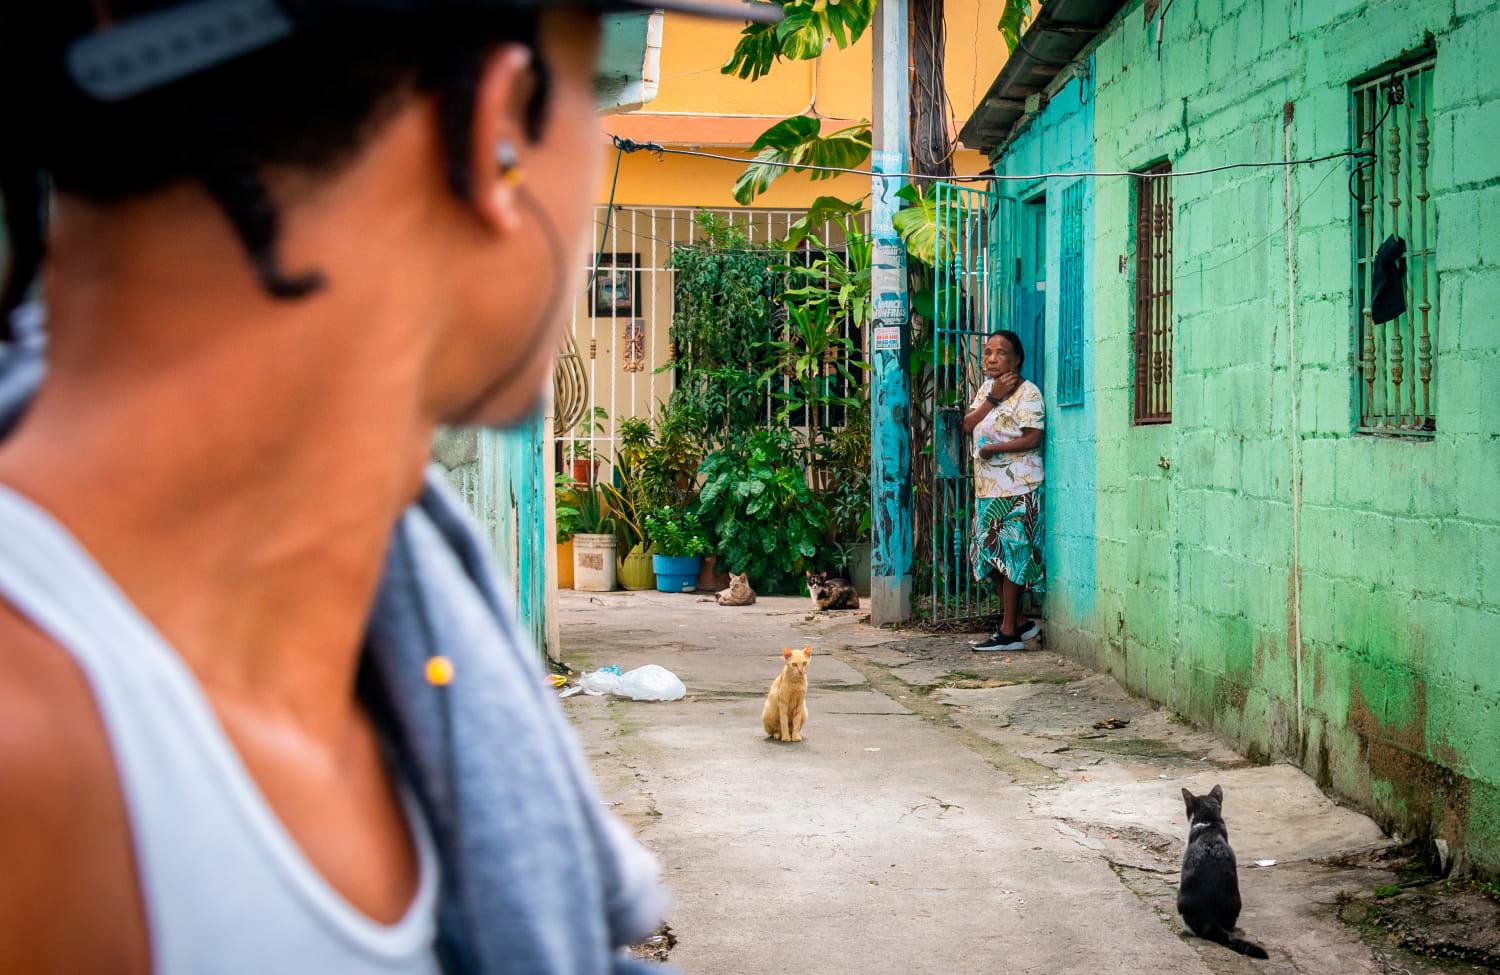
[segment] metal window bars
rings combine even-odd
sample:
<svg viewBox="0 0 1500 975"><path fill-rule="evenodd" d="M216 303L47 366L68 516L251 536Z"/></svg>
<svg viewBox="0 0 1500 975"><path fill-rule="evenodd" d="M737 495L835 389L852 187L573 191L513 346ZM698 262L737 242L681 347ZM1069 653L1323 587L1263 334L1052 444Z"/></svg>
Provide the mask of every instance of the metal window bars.
<svg viewBox="0 0 1500 975"><path fill-rule="evenodd" d="M1060 407L1082 405L1084 398L1084 364L1085 348L1083 314L1085 286L1083 260L1084 242L1083 209L1085 186L1081 178L1067 186L1062 195L1060 236L1059 355L1057 386L1057 402Z"/></svg>
<svg viewBox="0 0 1500 975"><path fill-rule="evenodd" d="M1429 203L1429 170L1432 162L1431 121L1435 59L1430 57L1353 87L1355 126L1361 147L1370 155L1355 177L1355 268L1358 323L1357 374L1360 432L1375 434L1429 436L1436 430L1436 380L1434 351L1439 317L1439 292L1436 267L1436 215ZM1375 258L1383 241L1394 235L1406 243L1406 272L1400 279L1407 311L1393 320L1378 324L1373 321Z"/></svg>
<svg viewBox="0 0 1500 975"><path fill-rule="evenodd" d="M1135 312L1133 341L1134 355L1134 422L1139 425L1169 423L1172 417L1173 327L1173 204L1169 162L1162 162L1144 171L1135 181L1136 216L1135 227Z"/></svg>

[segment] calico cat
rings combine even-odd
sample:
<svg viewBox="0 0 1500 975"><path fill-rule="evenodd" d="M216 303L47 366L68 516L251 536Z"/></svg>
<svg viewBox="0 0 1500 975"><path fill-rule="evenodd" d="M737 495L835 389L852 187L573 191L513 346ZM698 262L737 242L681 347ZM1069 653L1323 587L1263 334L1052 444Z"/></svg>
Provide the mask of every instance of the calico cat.
<svg viewBox="0 0 1500 975"><path fill-rule="evenodd" d="M830 578L827 573L815 573L809 572L806 577L809 591L819 612L842 609L858 609L860 605L858 592L850 581L840 578Z"/></svg>
<svg viewBox="0 0 1500 975"><path fill-rule="evenodd" d="M802 740L800 732L807 719L806 693L807 685L806 673L812 650L810 646L797 651L785 647L782 653L786 664L772 683L763 712L763 727L769 737L786 742L798 742Z"/></svg>
<svg viewBox="0 0 1500 975"><path fill-rule="evenodd" d="M1223 790L1217 784L1207 795L1195 797L1187 788L1182 790L1190 825L1189 840L1183 857L1177 908L1188 928L1196 936L1223 945L1240 954L1259 959L1269 958L1267 952L1260 946L1232 936L1241 910L1236 860L1227 838L1227 830L1222 817Z"/></svg>
<svg viewBox="0 0 1500 975"><path fill-rule="evenodd" d="M717 593L716 598L719 605L736 607L753 605L756 601L756 594L749 584L747 574L730 574L731 582L728 588Z"/></svg>

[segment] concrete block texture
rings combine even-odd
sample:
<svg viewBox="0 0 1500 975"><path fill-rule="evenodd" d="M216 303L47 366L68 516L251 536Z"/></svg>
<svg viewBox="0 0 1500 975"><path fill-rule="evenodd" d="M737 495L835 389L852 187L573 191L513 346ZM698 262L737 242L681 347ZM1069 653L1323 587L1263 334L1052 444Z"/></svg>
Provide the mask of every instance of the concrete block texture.
<svg viewBox="0 0 1500 975"><path fill-rule="evenodd" d="M1165 21L1162 59L1140 12L1120 18L1096 48L1093 98L1045 110L996 166L1016 173L1047 144L1094 169L1130 169L1166 157L1177 171L1283 158L1283 105L1291 103L1291 153L1312 156L1352 147L1351 88L1403 59L1436 51L1431 123L1430 206L1437 230L1432 278L1436 428L1425 436L1379 437L1357 434L1359 380L1354 237L1347 159L1301 167L1290 176L1295 219L1289 224L1281 169L1233 171L1174 179L1174 422L1148 429L1132 426L1135 197L1127 179L1094 181L1084 227L1094 258L1089 268L1088 432L1049 445L1048 464L1089 479L1086 489L1050 494L1049 525L1071 525L1061 602L1094 610L1069 620L1068 640L1137 689L1214 725L1252 754L1295 761L1389 826L1415 836L1441 836L1466 850L1464 863L1500 868L1500 590L1500 121L1500 1L1466 0L1181 0ZM1048 320L1049 357L1056 355L1055 321Z"/></svg>

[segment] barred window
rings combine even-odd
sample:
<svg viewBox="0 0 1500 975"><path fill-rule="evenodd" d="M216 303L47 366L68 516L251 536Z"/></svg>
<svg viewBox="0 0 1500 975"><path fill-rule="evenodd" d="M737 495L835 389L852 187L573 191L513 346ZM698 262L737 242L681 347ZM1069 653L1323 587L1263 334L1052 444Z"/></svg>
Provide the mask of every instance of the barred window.
<svg viewBox="0 0 1500 975"><path fill-rule="evenodd" d="M1436 263L1436 213L1429 203L1428 174L1431 161L1431 114L1434 62L1431 57L1357 85L1351 89L1360 147L1370 154L1355 178L1355 255L1358 339L1359 428L1362 432L1419 436L1436 430L1436 397L1435 350L1439 314Z"/></svg>
<svg viewBox="0 0 1500 975"><path fill-rule="evenodd" d="M1164 161L1146 170L1135 181L1135 313L1133 342L1134 352L1134 423L1139 424L1170 423L1172 416L1173 307L1172 239L1173 209L1169 162Z"/></svg>
<svg viewBox="0 0 1500 975"><path fill-rule="evenodd" d="M1058 385L1057 403L1061 406L1081 405L1083 401L1083 359L1085 352L1083 333L1084 280L1083 257L1083 209L1084 181L1080 179L1068 186L1062 195L1060 273L1061 280Z"/></svg>

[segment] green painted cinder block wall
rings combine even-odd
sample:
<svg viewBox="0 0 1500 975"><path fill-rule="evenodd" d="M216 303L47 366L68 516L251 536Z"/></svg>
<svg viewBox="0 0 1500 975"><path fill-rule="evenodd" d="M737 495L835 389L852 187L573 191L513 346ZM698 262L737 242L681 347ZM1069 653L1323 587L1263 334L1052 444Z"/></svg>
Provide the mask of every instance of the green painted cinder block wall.
<svg viewBox="0 0 1500 975"><path fill-rule="evenodd" d="M1351 147L1351 83L1424 46L1436 48L1431 185L1438 230L1437 433L1424 442L1357 435L1356 337L1347 160L1298 168L1240 170L1174 179L1174 415L1169 426L1132 426L1133 180L1097 179L1092 200L1090 396L1095 424L1096 491L1052 517L1094 524L1095 582L1090 619L1074 622L1069 636L1130 686L1231 736L1254 757L1293 761L1403 834L1444 838L1480 873L1500 873L1500 68L1500 2L1485 0L1180 0L1167 9L1160 55L1139 3L1127 6L1093 52L1093 168L1136 171L1165 158L1179 172L1231 162L1319 156Z"/></svg>

